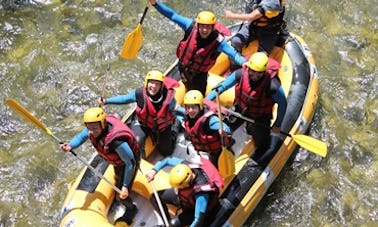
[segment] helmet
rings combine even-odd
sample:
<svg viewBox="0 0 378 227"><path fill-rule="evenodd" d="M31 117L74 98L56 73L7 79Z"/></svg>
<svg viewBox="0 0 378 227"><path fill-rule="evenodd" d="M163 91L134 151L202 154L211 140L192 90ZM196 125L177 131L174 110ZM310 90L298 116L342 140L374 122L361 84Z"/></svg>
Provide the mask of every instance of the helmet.
<svg viewBox="0 0 378 227"><path fill-rule="evenodd" d="M103 129L104 127L105 129L106 122L105 117L106 117L105 113L103 109L99 107L95 107L87 110L84 114L83 120L84 122L85 123L100 122Z"/></svg>
<svg viewBox="0 0 378 227"><path fill-rule="evenodd" d="M159 81L164 82L164 76L162 72L155 70L153 70L148 72L145 78L144 85L146 88L147 86L148 80L155 80Z"/></svg>
<svg viewBox="0 0 378 227"><path fill-rule="evenodd" d="M185 188L189 186L191 181L194 177L194 175L192 171L187 164L179 164L172 168L172 169L170 172L169 177L170 183L173 187L178 188Z"/></svg>
<svg viewBox="0 0 378 227"><path fill-rule="evenodd" d="M201 24L214 25L216 22L216 18L214 14L212 12L208 11L201 11L198 15L197 14L196 23Z"/></svg>
<svg viewBox="0 0 378 227"><path fill-rule="evenodd" d="M247 63L247 66L251 69L257 72L263 72L266 70L268 62L268 57L265 53L261 52L257 52L252 55Z"/></svg>
<svg viewBox="0 0 378 227"><path fill-rule="evenodd" d="M200 110L203 110L203 96L201 92L197 90L191 90L187 92L184 97L184 105L191 104L198 104L200 108Z"/></svg>

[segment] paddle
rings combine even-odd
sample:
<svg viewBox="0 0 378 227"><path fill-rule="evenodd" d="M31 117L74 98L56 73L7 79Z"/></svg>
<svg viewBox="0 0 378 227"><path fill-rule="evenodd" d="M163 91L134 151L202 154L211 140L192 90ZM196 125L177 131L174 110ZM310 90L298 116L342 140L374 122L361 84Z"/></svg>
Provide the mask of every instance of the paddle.
<svg viewBox="0 0 378 227"><path fill-rule="evenodd" d="M141 46L143 36L141 27L146 14L148 10L148 6L149 2L148 0L140 21L136 28L129 34L125 40L123 47L119 55L123 58L131 60L136 58L138 52Z"/></svg>
<svg viewBox="0 0 378 227"><path fill-rule="evenodd" d="M288 133L281 131L279 132L282 134L291 137L299 146L322 157L326 157L327 151L327 147L325 143L319 140L309 136L305 135L297 134L299 135L292 135ZM223 109L235 116L242 119L252 123L255 124L257 123L254 120L244 116L243 115L239 113L223 107L222 109Z"/></svg>
<svg viewBox="0 0 378 227"><path fill-rule="evenodd" d="M156 200L161 214L164 222L165 226L170 226L169 223L169 222L163 207L159 196L157 192L156 188L153 182L151 182L153 181L149 182L152 188L154 196ZM145 175L142 170L141 168L138 169L141 171L142 175Z"/></svg>
<svg viewBox="0 0 378 227"><path fill-rule="evenodd" d="M102 90L102 94L100 98L102 102L104 100L105 94L106 85L108 80L109 74L110 76L110 64L107 64L107 68L105 76L105 82L104 82Z"/></svg>
<svg viewBox="0 0 378 227"><path fill-rule="evenodd" d="M224 144L224 140L223 135L224 134L220 133L222 146L222 150L220 155L218 159L218 168L220 175L224 178L228 177L229 176L235 172L235 164L234 157L233 153L226 148ZM220 129L223 130L223 123L221 110L221 106L219 97L219 93L217 91L216 96L217 106L218 110L218 114Z"/></svg>
<svg viewBox="0 0 378 227"><path fill-rule="evenodd" d="M43 131L48 135L54 138L57 142L62 143L60 139L53 134L45 125L29 112L15 100L10 98L6 98L6 104L21 116L32 123ZM109 184L115 191L121 194L123 192L122 191L100 173L87 162L76 154L74 151L70 150L71 155L72 154L84 164L93 172L94 172L97 177L99 177Z"/></svg>

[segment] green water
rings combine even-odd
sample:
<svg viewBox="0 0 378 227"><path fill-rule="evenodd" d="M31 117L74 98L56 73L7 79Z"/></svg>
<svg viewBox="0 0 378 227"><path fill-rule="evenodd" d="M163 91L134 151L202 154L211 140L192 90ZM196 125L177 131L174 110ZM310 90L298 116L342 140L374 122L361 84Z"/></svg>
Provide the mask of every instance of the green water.
<svg viewBox="0 0 378 227"><path fill-rule="evenodd" d="M88 1L82 0L54 1L36 1L34 5L11 12L0 9L0 87L1 94L0 117L0 226L57 226L59 222L59 213L69 182L77 176L82 167L81 163L69 155L65 155L59 150L56 142L33 125L26 122L4 104L4 99L8 97L16 99L39 119L61 140L69 139L82 128L81 119L83 111L96 103L104 88L106 65L111 64L110 76L104 90L106 97L127 92L141 85L145 73L152 69L164 70L175 60L174 51L183 32L162 17L151 6L143 25L143 47L134 61L121 60L118 56L125 38L137 25L147 1ZM378 88L376 59L378 51L378 1L338 1L334 0L300 1L287 0L287 18L289 30L303 37L314 55L320 77L320 100L309 134L327 143L329 150L328 157L322 159L312 154L299 156L304 159L287 166L250 218L245 226L378 226L378 145L377 141L378 111ZM224 24L230 24L236 21L226 20L223 15L224 9L243 10L242 1L182 1L165 0L183 15L194 17L199 10L213 10ZM89 159L92 149L87 143L78 152L80 156ZM106 110L125 114L129 108L112 106Z"/></svg>

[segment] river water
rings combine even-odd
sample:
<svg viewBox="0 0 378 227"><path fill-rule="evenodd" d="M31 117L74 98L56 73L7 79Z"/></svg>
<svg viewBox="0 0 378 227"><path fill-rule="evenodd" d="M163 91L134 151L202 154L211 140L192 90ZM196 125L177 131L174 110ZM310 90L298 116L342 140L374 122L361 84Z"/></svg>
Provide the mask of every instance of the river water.
<svg viewBox="0 0 378 227"><path fill-rule="evenodd" d="M83 127L81 120L83 111L94 105L103 92L106 97L127 92L141 85L145 73L152 69L165 70L175 59L175 48L182 35L182 31L160 15L151 6L143 24L143 46L136 60L128 61L117 57L125 38L137 25L147 1L79 0L36 0L29 6L10 11L0 8L0 90L1 94L0 117L0 226L58 226L60 209L66 193L69 182L75 178L83 166L75 158L60 151L56 142L33 125L27 123L4 104L5 98L14 98L46 125L61 140L68 140ZM378 55L378 0L349 1L323 0L287 0L287 19L289 30L303 37L313 52L320 76L320 100L308 134L327 143L329 153L324 159L300 150L295 160L285 168L250 218L245 226L378 226L378 145L377 141L378 115L378 87L376 59ZM176 10L186 16L194 17L199 10L213 10L224 24L231 24L235 22L224 18L224 9L230 9L241 12L244 8L244 1L239 0L217 1L182 1L165 0ZM93 150L87 143L77 153L88 160ZM128 107L111 106L106 110L126 114ZM111 64L109 80L105 80L106 64Z"/></svg>

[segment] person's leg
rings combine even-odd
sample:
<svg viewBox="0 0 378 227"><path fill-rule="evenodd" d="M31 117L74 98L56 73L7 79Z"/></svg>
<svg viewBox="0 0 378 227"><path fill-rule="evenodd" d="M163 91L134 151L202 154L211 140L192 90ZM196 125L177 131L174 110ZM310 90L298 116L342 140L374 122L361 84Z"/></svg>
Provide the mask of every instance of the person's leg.
<svg viewBox="0 0 378 227"><path fill-rule="evenodd" d="M131 129L134 133L139 146L139 154L140 158L145 158L145 142L147 134L146 133L144 128L140 125L139 121L135 120L130 127Z"/></svg>
<svg viewBox="0 0 378 227"><path fill-rule="evenodd" d="M173 141L172 138L173 134L171 128L169 127L164 131L159 133L158 135L157 148L161 155L162 154L164 156L168 156L172 154L175 146L175 142L177 141Z"/></svg>
<svg viewBox="0 0 378 227"><path fill-rule="evenodd" d="M249 23L245 23L237 33L231 40L231 46L232 46L240 53L242 52L242 48L246 45L248 40L249 40Z"/></svg>
<svg viewBox="0 0 378 227"><path fill-rule="evenodd" d="M170 221L171 226L177 227L180 226L188 226L192 223L194 219L194 215L195 211L194 209L183 209L183 212L176 216L172 218L171 223Z"/></svg>
<svg viewBox="0 0 378 227"><path fill-rule="evenodd" d="M180 202L176 193L174 189L172 188L164 190L162 190L157 192L158 195L161 201L163 208L163 210L169 221L170 219L170 215L166 204L170 204L174 205L178 207L180 206ZM151 205L153 206L155 210L159 212L159 213L161 216L161 212L158 204L154 195L151 195L150 198Z"/></svg>
<svg viewBox="0 0 378 227"><path fill-rule="evenodd" d="M207 73L202 73L196 74L194 78L192 90L196 90L200 91L203 95L204 97L206 96L206 92L207 84L208 73L206 72Z"/></svg>
<svg viewBox="0 0 378 227"><path fill-rule="evenodd" d="M232 37L231 42L231 46L233 46L238 53L242 54L242 48L248 44L249 36L249 23L244 23L246 24L243 24L239 31ZM229 58L230 64L230 71L232 72L242 67L236 63L233 59Z"/></svg>
<svg viewBox="0 0 378 227"><path fill-rule="evenodd" d="M279 33L280 32L272 29L261 28L257 28L256 31L257 38L259 41L259 46L258 51L263 52L267 52L265 53L270 54L272 50L278 39Z"/></svg>
<svg viewBox="0 0 378 227"><path fill-rule="evenodd" d="M261 120L260 119L255 121L257 122L253 124L248 122L247 125L247 133L251 135L252 135L256 149L255 153L252 156L252 160L253 158L256 162L262 156L269 147L270 141L270 128L269 123L270 125L270 121L269 119Z"/></svg>
<svg viewBox="0 0 378 227"><path fill-rule="evenodd" d="M277 152L280 146L282 145L283 141L280 136L275 135L271 135L270 138L270 144L269 148L256 162L263 167L265 167L270 161Z"/></svg>
<svg viewBox="0 0 378 227"><path fill-rule="evenodd" d="M118 221L125 221L129 226L132 223L135 216L138 211L137 207L136 206L130 196L129 196L125 199L120 199L117 193L116 197L126 208L124 215L117 220ZM116 183L115 185L121 190L123 185L123 181L124 175L125 165L120 165L122 166L114 166L115 177ZM139 163L136 163L135 166L134 171L133 178L128 188L129 190L129 194L131 193L132 185L136 175L136 172L139 167Z"/></svg>

